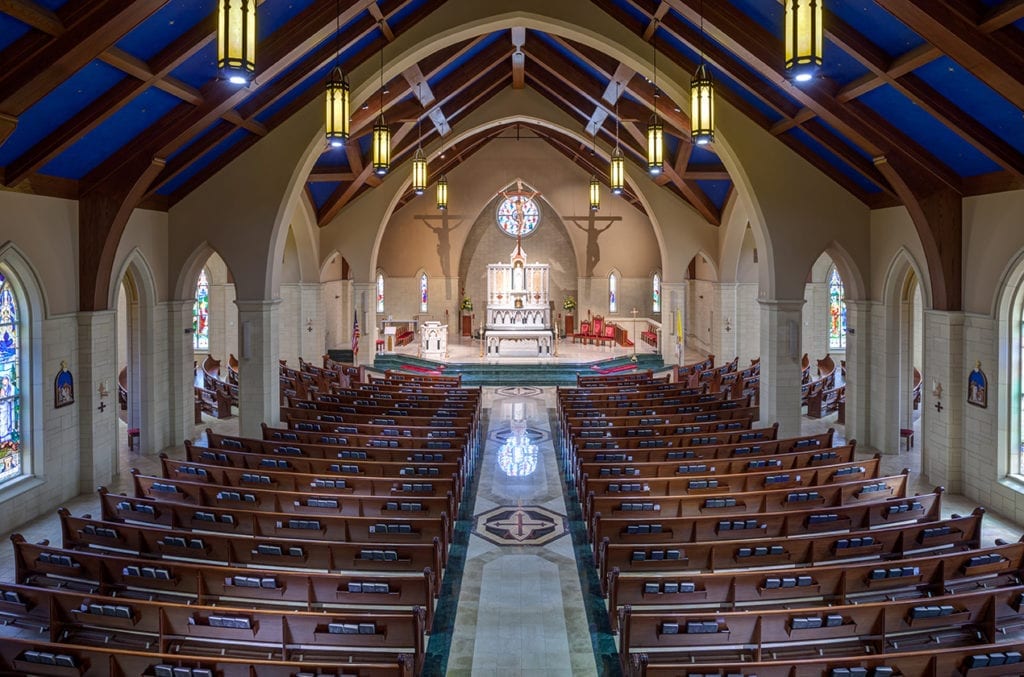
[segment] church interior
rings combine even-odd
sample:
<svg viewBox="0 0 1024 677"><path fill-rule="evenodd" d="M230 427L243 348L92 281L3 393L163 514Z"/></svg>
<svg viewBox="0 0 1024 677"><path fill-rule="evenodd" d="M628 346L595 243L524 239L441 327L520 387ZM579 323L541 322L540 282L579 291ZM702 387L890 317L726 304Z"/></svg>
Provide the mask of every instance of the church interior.
<svg viewBox="0 0 1024 677"><path fill-rule="evenodd" d="M0 402L0 674L213 677L433 675L666 675L737 677L979 677L1024 675L1024 2L1009 0L0 0Z"/></svg>

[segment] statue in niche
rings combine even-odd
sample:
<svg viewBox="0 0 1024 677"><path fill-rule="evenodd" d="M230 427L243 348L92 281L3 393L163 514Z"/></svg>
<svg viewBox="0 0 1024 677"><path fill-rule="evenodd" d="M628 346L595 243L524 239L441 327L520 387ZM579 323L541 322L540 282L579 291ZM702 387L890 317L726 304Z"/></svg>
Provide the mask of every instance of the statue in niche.
<svg viewBox="0 0 1024 677"><path fill-rule="evenodd" d="M585 277L593 277L595 267L600 260L600 251L598 239L601 234L610 228L614 222L622 220L622 216L599 216L593 212L585 216L568 216L562 217L571 222L587 234ZM597 227L599 222L608 224L601 228Z"/></svg>

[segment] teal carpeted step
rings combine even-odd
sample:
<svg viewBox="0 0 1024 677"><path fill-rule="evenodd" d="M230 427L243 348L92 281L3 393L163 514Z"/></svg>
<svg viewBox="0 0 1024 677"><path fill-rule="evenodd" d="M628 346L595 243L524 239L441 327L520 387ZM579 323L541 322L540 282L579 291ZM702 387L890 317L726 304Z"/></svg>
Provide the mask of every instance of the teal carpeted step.
<svg viewBox="0 0 1024 677"><path fill-rule="evenodd" d="M383 371L390 369L401 370L403 365L411 365L428 369L443 369L442 373L446 375L462 375L464 385L485 385L492 386L515 385L575 385L577 374L596 374L591 367L610 368L632 363L632 355L586 363L506 364L476 363L442 363L415 357L393 354L375 356L374 368ZM637 369L658 371L665 368L661 355L649 354L637 354Z"/></svg>

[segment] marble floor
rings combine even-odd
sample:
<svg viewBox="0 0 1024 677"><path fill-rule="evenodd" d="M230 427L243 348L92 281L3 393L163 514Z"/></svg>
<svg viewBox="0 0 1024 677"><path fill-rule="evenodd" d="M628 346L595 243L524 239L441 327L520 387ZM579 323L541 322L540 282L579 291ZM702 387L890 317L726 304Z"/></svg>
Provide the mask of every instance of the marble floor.
<svg viewBox="0 0 1024 677"><path fill-rule="evenodd" d="M615 638L607 632L606 604L596 592L596 578L575 505L568 495L551 438L551 421L555 404L553 388L505 386L483 388L486 441L472 492L466 494L467 507L462 511L445 580L428 651L429 675L580 675L615 674ZM920 433L917 445L909 450L883 450L882 474L894 474L909 468L912 492L927 492L934 488L920 472ZM129 468L160 472L156 452L130 452L122 423L119 473L110 488L115 491L130 491ZM13 527L2 539L7 544L10 533L22 533L29 541L61 541L55 513ZM991 544L995 538L1017 541L1022 527L991 512L984 519L983 544ZM837 428L836 444L844 442L843 427L836 424L834 415L821 419L802 418L804 434ZM207 427L226 433L237 433L237 417L220 421L208 419L194 429L193 438L201 441ZM98 499L89 492L64 503L73 514L98 513ZM968 514L976 505L962 496L946 494L943 498L943 514ZM0 545L0 580L11 580L15 572L11 548ZM867 457L876 452L861 446L858 456ZM184 453L182 448L164 450L172 456Z"/></svg>

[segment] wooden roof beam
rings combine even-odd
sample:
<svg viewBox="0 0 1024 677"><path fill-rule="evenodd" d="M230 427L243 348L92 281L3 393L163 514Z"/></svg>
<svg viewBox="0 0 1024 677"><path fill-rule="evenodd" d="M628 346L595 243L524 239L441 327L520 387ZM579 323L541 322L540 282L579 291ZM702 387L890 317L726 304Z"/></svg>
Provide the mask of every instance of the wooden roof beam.
<svg viewBox="0 0 1024 677"><path fill-rule="evenodd" d="M15 62L9 62L4 72L0 73L0 112L18 117L53 89L113 45L130 31L162 7L168 0L137 0L133 2L122 0L92 0L78 5L77 10L69 17L62 33L29 54L24 54Z"/></svg>
<svg viewBox="0 0 1024 677"><path fill-rule="evenodd" d="M878 4L957 62L1017 107L1024 110L1024 58L1018 49L980 30L976 22L963 14L947 0L877 0Z"/></svg>

